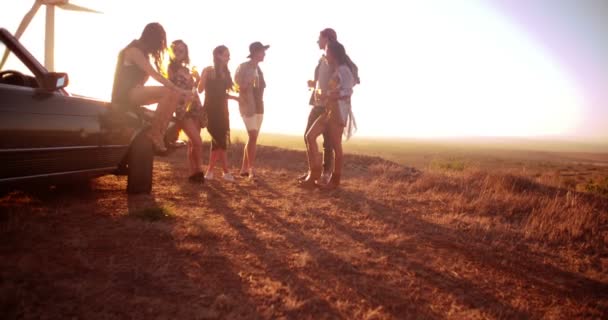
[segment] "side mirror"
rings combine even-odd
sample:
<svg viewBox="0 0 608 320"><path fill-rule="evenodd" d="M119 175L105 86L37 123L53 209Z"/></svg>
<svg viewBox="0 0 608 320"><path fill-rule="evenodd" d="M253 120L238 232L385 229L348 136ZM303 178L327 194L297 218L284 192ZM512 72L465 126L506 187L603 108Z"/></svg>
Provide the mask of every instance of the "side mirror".
<svg viewBox="0 0 608 320"><path fill-rule="evenodd" d="M45 76L44 87L46 89L50 91L53 91L58 90L64 88L68 85L69 81L68 74L66 73L50 72Z"/></svg>

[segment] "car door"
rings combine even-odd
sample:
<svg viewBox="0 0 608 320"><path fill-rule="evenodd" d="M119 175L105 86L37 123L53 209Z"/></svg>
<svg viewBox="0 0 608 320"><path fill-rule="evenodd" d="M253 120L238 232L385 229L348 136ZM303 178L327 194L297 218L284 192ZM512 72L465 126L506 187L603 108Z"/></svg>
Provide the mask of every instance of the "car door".
<svg viewBox="0 0 608 320"><path fill-rule="evenodd" d="M43 89L41 83L48 73L32 55L4 30L0 30L0 52L9 47L9 54L7 62L0 71L0 164L0 182L97 170L103 170L109 164L99 158L100 136L100 116L105 111L102 103L88 103L82 99L69 96L64 90L49 90L46 84Z"/></svg>
<svg viewBox="0 0 608 320"><path fill-rule="evenodd" d="M4 164L0 168L0 179L35 177L41 175L53 175L64 174L77 171L100 169L98 159L95 155L100 143L99 138L100 126L98 121L101 110L94 105L80 104L61 94L54 92L49 93L38 89L0 84L0 162Z"/></svg>

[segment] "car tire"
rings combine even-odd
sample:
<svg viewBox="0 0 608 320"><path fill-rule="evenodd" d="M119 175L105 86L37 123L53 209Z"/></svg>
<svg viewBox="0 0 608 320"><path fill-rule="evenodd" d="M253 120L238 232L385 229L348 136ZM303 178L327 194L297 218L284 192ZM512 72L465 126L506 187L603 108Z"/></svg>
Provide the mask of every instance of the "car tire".
<svg viewBox="0 0 608 320"><path fill-rule="evenodd" d="M152 188L154 149L152 142L144 134L140 134L133 142L130 148L127 161L128 178L127 185L127 192L131 194L150 193Z"/></svg>

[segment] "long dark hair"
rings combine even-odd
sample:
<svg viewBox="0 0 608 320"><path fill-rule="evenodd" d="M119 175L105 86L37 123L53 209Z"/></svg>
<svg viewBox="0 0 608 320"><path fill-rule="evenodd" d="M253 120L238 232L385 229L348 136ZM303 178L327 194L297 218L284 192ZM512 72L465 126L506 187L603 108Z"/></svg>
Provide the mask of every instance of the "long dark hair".
<svg viewBox="0 0 608 320"><path fill-rule="evenodd" d="M327 52L332 54L336 61L337 65L341 65L348 64L349 59L346 53L344 46L337 41L329 41L327 44Z"/></svg>
<svg viewBox="0 0 608 320"><path fill-rule="evenodd" d="M227 90L232 88L233 84L230 72L227 65L222 65L222 63L219 59L219 56L229 49L225 45L221 45L216 47L213 51L213 61L214 65L215 75L218 79L222 79L225 83L226 88Z"/></svg>
<svg viewBox="0 0 608 320"><path fill-rule="evenodd" d="M168 67L170 70L174 71L179 67L183 66L184 67L188 67L190 62L189 51L188 47L184 41L182 40L176 40L171 43L170 49L171 49L170 59ZM182 61L176 61L175 48L175 47L179 45L183 45L185 49L185 59Z"/></svg>
<svg viewBox="0 0 608 320"><path fill-rule="evenodd" d="M166 32L160 23L155 22L146 25L139 39L140 47L145 55L150 55L153 57L156 68L161 74L164 73L162 69L162 64L165 52L167 48Z"/></svg>
<svg viewBox="0 0 608 320"><path fill-rule="evenodd" d="M346 65L350 70L355 80L355 84L359 84L360 80L359 73L357 65L353 62L346 52L344 46L337 41L332 41L330 40L327 44L327 52L331 52L335 59L337 65Z"/></svg>

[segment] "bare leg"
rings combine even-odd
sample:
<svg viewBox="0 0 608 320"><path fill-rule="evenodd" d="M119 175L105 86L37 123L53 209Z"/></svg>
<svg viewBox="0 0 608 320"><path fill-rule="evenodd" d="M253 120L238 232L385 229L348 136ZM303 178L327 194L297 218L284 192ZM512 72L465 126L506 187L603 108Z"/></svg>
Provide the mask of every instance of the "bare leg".
<svg viewBox="0 0 608 320"><path fill-rule="evenodd" d="M323 174L330 174L333 172L334 158L332 143L332 139L331 139L329 131L331 129L327 128L323 133Z"/></svg>
<svg viewBox="0 0 608 320"><path fill-rule="evenodd" d="M132 89L129 94L129 102L138 105L148 105L158 103L165 98L169 96L173 96L173 98L177 99L178 95L175 91L163 86L144 86L140 87L136 87Z"/></svg>
<svg viewBox="0 0 608 320"><path fill-rule="evenodd" d="M218 157L221 163L222 167L224 173L228 173L227 157L227 153L226 150L222 149L223 150L218 150Z"/></svg>
<svg viewBox="0 0 608 320"><path fill-rule="evenodd" d="M208 165L207 174L212 173L215 166L215 163L218 157L218 152L221 150L212 150L210 154L209 167Z"/></svg>
<svg viewBox="0 0 608 320"><path fill-rule="evenodd" d="M259 131L255 130L250 130L252 131L248 131L248 141L244 149L244 154L242 167L240 172L253 172L255 159L256 158L257 140Z"/></svg>
<svg viewBox="0 0 608 320"><path fill-rule="evenodd" d="M129 95L130 102L131 102L137 105L147 105L155 103L158 103L151 126L149 131L149 135L156 147L162 151L164 149L163 136L166 130L167 125L173 112L175 111L179 97L177 92L168 88L161 86L151 86L149 87L137 87L132 89Z"/></svg>
<svg viewBox="0 0 608 320"><path fill-rule="evenodd" d="M318 155L318 148L316 140L321 134L325 131L327 123L327 119L325 116L321 116L315 121L309 130L306 135L307 153L310 172L307 178L302 182L307 185L314 184L315 180L319 178L320 174L321 166Z"/></svg>
<svg viewBox="0 0 608 320"><path fill-rule="evenodd" d="M330 180L326 186L330 188L335 188L339 186L341 178L341 173L343 166L343 159L342 136L344 126L338 125L333 123L328 125L328 133L332 146L334 150L335 157L334 164L334 171Z"/></svg>
<svg viewBox="0 0 608 320"><path fill-rule="evenodd" d="M252 173L253 168L254 170L256 156L257 146L257 141L259 133L259 131L255 130L249 132L249 140L247 145L248 149L248 155L249 169Z"/></svg>
<svg viewBox="0 0 608 320"><path fill-rule="evenodd" d="M345 127L333 124L329 126L329 132L331 144L334 149L334 153L335 157L334 162L334 173L341 175L343 164L343 157L342 138L342 134Z"/></svg>
<svg viewBox="0 0 608 320"><path fill-rule="evenodd" d="M156 110L151 124L149 137L154 141L157 146L163 146L163 148L159 148L164 150L164 143L163 138L172 115L175 110L176 105L173 100L164 99L159 102Z"/></svg>
<svg viewBox="0 0 608 320"><path fill-rule="evenodd" d="M243 152L242 167L241 165L240 174L242 175L248 172L249 165L248 154L248 142L244 147Z"/></svg>
<svg viewBox="0 0 608 320"><path fill-rule="evenodd" d="M191 174L201 172L203 155L202 156L203 150L202 140L200 134L200 127L192 118L187 118L183 120L182 128L188 137L188 159L189 161Z"/></svg>
<svg viewBox="0 0 608 320"><path fill-rule="evenodd" d="M305 145L309 145L307 140L306 136L308 132L316 120L325 112L325 108L321 107L313 107L310 112L308 118L306 128L304 134L304 139ZM298 177L298 181L301 181L305 179L309 176L310 172L309 170L307 173Z"/></svg>

